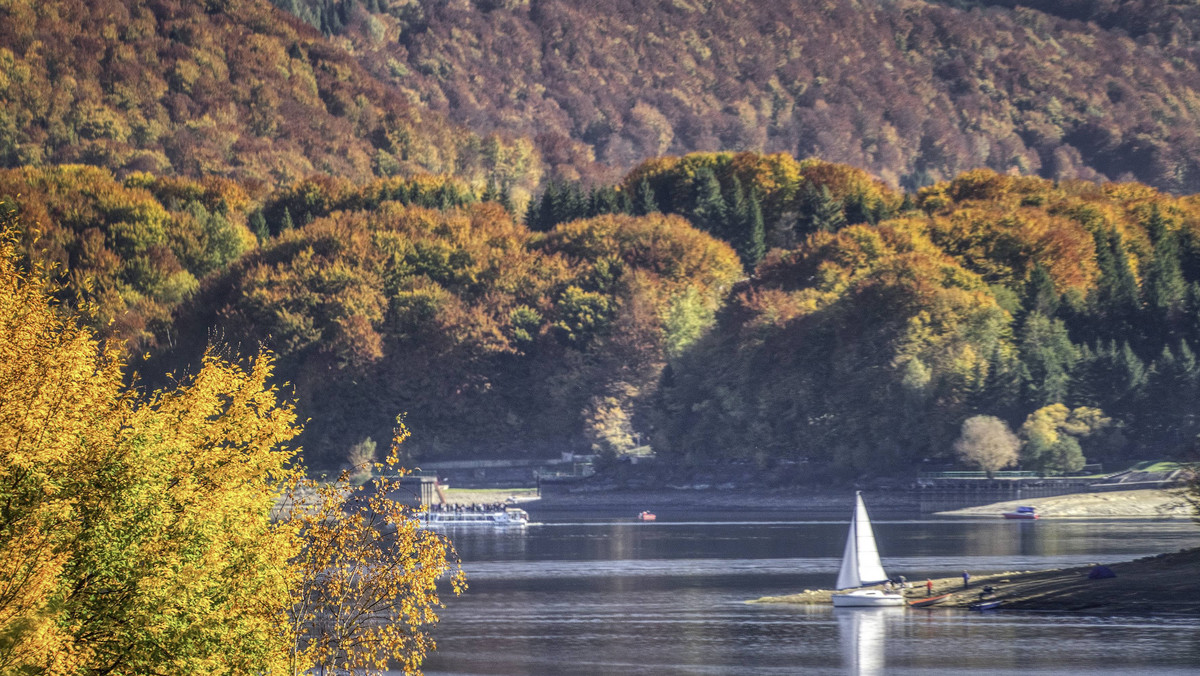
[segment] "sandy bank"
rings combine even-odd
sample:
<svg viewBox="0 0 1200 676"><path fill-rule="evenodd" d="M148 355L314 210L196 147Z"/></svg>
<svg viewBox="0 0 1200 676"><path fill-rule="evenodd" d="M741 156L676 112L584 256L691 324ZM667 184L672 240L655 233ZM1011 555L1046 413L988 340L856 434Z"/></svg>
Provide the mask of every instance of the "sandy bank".
<svg viewBox="0 0 1200 676"><path fill-rule="evenodd" d="M1088 517L1127 518L1191 518L1194 513L1176 490L1145 489L1138 490L1072 494L1052 497L1009 501L942 512L938 516L996 517L1021 505L1035 506L1041 518L1084 518Z"/></svg>
<svg viewBox="0 0 1200 676"><path fill-rule="evenodd" d="M1108 565L1117 577L1094 580L1087 577L1093 566L1030 572L1010 572L972 577L970 587L964 590L961 577L934 579L934 594L953 593L952 597L934 608L964 608L979 599L984 586L992 586L995 592L987 598L1001 601L1001 609L1034 611L1079 612L1099 614L1175 614L1200 615L1200 548ZM806 590L792 595L760 598L750 603L830 604L831 590ZM922 581L913 581L915 588L905 592L913 599L924 598L926 592Z"/></svg>

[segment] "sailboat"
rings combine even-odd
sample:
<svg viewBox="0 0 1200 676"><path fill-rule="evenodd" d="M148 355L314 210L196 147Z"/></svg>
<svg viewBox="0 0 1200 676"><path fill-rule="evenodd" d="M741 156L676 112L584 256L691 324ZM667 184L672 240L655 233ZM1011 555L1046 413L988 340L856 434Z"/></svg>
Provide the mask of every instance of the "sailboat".
<svg viewBox="0 0 1200 676"><path fill-rule="evenodd" d="M902 593L860 588L885 582L889 579L883 569L869 518L860 492L856 492L856 504L836 585L836 591L853 590L843 593L836 593L831 596L834 607L864 607L903 606L905 601Z"/></svg>

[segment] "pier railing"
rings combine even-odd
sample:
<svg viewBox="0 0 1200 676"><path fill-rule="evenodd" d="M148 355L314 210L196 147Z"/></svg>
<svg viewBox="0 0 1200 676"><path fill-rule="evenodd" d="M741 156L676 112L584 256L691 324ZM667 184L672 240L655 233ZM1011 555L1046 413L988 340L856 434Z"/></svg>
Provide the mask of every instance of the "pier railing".
<svg viewBox="0 0 1200 676"><path fill-rule="evenodd" d="M919 478L924 479L986 479L990 478L1001 479L1028 478L1039 478L1039 473L1032 471L1001 471L993 472L992 476L988 477L987 473L982 471L944 471L940 472L924 472L920 473Z"/></svg>

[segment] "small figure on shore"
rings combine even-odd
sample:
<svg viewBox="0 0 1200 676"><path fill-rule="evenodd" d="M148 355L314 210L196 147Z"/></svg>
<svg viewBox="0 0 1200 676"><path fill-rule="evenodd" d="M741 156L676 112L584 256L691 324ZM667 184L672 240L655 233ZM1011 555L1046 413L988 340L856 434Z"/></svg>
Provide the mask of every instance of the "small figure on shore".
<svg viewBox="0 0 1200 676"><path fill-rule="evenodd" d="M970 575L968 571L964 570L962 575L963 581L963 588L965 589L969 587Z"/></svg>
<svg viewBox="0 0 1200 676"><path fill-rule="evenodd" d="M927 581L925 585L927 590L927 597L932 596L933 584L931 579L927 579Z"/></svg>
<svg viewBox="0 0 1200 676"><path fill-rule="evenodd" d="M900 574L899 579L899 588L904 589L910 588L907 581L906 576Z"/></svg>

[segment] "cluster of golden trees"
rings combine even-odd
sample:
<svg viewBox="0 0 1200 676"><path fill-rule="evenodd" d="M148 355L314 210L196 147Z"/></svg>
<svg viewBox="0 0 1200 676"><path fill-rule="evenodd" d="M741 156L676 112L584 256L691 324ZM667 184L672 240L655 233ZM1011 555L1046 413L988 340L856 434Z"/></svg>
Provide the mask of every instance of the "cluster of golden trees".
<svg viewBox="0 0 1200 676"><path fill-rule="evenodd" d="M1084 406L1071 410L1059 402L1041 408L1028 415L1016 436L1004 421L994 416L986 415L972 416L963 422L961 435L953 445L962 463L977 466L991 477L994 472L1019 464L1029 470L1079 471L1085 466L1085 458L1079 440L1105 431L1115 422L1098 409Z"/></svg>
<svg viewBox="0 0 1200 676"><path fill-rule="evenodd" d="M27 224L20 243L25 259L52 265L62 301L90 308L99 337L124 337L144 377L195 370L212 336L234 347L267 344L278 356L279 380L292 382L310 461L336 467L366 438L387 438L396 410L407 410L418 434L405 448L416 457L549 453L556 448L624 450L640 432L663 452L706 457L788 457L799 446L821 449L809 455L860 470L947 456L965 418L994 414L1015 429L1045 406L1097 409L1114 422L1093 434L1047 441L1057 452L1031 454L1028 465L1065 472L1089 458L1117 461L1150 448L1185 449L1200 423L1187 404L1200 386L1194 347L1200 340L1200 202L1131 183L1058 182L977 170L905 195L856 168L782 154L698 153L647 160L616 186L550 188L531 205L526 228L500 190L445 175L353 182L319 174L264 195L227 179L194 180L133 174L120 182L103 169L76 166L0 171L0 193Z"/></svg>
<svg viewBox="0 0 1200 676"><path fill-rule="evenodd" d="M447 541L418 527L411 513L387 497L394 487L384 482L374 494L354 492L344 482L320 487L304 478L296 449L287 445L297 432L293 407L278 401L269 356L261 355L244 368L209 352L194 375L173 387L144 395L126 385L121 347L114 341L101 339L53 300L41 266L19 266L11 230L0 235L0 466L0 672L60 674L231 673L305 673L312 669L382 668L392 659L414 670L432 644L426 632L439 606L439 581L448 575L452 591L462 589Z"/></svg>
<svg viewBox="0 0 1200 676"><path fill-rule="evenodd" d="M712 331L671 364L659 394L656 449L699 459L751 457L765 462L798 454L855 472L884 471L925 458L947 457L965 419L988 414L1024 431L1023 468L1055 472L1078 470L1085 458L1119 463L1142 454L1188 454L1200 429L1193 403L1200 378L1194 347L1200 339L1195 313L1200 304L1200 214L1194 197L1173 198L1141 185L1051 181L976 170L898 200L884 193L877 224L850 215L850 199L841 199L841 223L812 231L794 247L769 252L748 286L733 295ZM687 196L695 179L672 190ZM689 162L668 175L678 181ZM804 212L794 201L797 224Z"/></svg>
<svg viewBox="0 0 1200 676"><path fill-rule="evenodd" d="M251 0L58 0L48 1L15 0L0 7L0 116L0 167L80 163L104 167L121 175L139 171L196 178L223 176L248 184L282 186L320 171L355 180L425 171L456 171L478 181L490 176L527 191L538 181L539 162L520 142L481 137L431 111L375 77L345 49L266 2Z"/></svg>
<svg viewBox="0 0 1200 676"><path fill-rule="evenodd" d="M268 342L280 353L281 368L294 385L302 414L312 419L305 433L305 447L323 450L321 460L335 465L353 443L386 433L394 410L405 410L418 433L408 448L423 455L546 454L556 447L576 447L602 423L584 425L585 410L595 409L592 398L618 396L620 415L630 415L656 381L668 349L682 350L710 323L723 294L742 273L733 250L675 216L608 216L564 225L550 233L532 233L493 202L442 211L387 200L376 208L339 211L287 232L236 263L194 306L196 312L177 324L179 339L203 340L209 327L240 340ZM182 361L202 349L196 344L162 358Z"/></svg>

